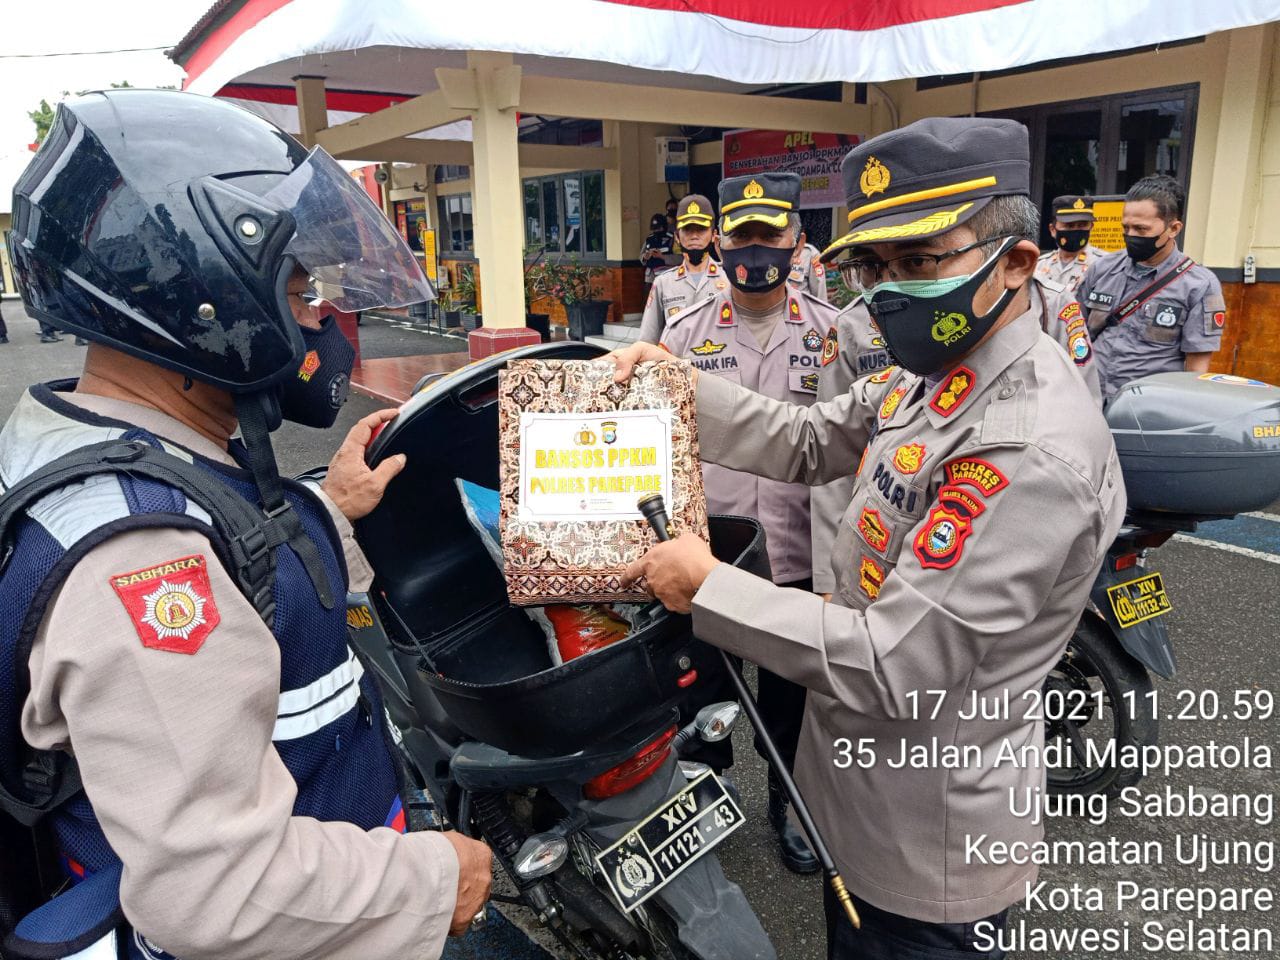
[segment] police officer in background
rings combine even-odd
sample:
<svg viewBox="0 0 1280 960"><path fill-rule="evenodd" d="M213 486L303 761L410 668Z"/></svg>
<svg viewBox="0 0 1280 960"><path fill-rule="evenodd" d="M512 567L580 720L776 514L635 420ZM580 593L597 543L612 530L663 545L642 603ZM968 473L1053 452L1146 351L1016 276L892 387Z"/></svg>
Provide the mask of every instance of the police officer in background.
<svg viewBox="0 0 1280 960"><path fill-rule="evenodd" d="M1126 194L1122 217L1126 250L1103 255L1087 272L1075 292L1094 338L1093 348L1099 363L1103 397L1107 402L1129 381L1156 373L1180 370L1208 372L1210 355L1218 349L1226 319L1225 302L1217 276L1178 249L1176 240L1183 227L1185 192L1175 179L1165 175L1150 175L1136 182Z"/></svg>
<svg viewBox="0 0 1280 960"><path fill-rule="evenodd" d="M805 242L800 249L788 276L788 282L798 289L805 290L811 295L823 300L829 299L825 274L826 268L821 260L819 250L813 245Z"/></svg>
<svg viewBox="0 0 1280 960"><path fill-rule="evenodd" d="M810 692L795 773L862 916L856 931L827 890L828 957L921 960L1005 956L998 938L1011 906L1038 875L1036 865L971 856L969 845L1036 843L1044 826L1009 809L1009 792L1044 784L1040 766L994 762L1002 747L1043 747L1044 724L1020 711L966 719L973 697L1018 700L1042 685L1077 624L1099 565L1124 519L1124 487L1111 435L1073 365L1042 331L1026 291L1036 263L1039 215L1029 197L1029 143L1025 126L995 118L937 118L920 121L855 146L842 165L852 230L833 249L866 247L864 297L900 367L884 376L863 377L838 399L808 406L761 396L723 378L695 373L700 450L706 460L785 482L827 483L862 460L832 555L837 587L832 601L767 582L716 560L703 540L688 533L656 546L627 570L624 583L641 577L670 610L692 612L695 635L805 685ZM663 355L638 343L615 353L619 381L639 362ZM942 758L949 748L980 758L960 765ZM857 751L869 743L875 763Z"/></svg>
<svg viewBox="0 0 1280 960"><path fill-rule="evenodd" d="M786 172L725 179L719 185L721 269L732 287L670 318L661 345L678 357L688 358L695 368L737 384L758 395L807 406L816 399L824 337L835 321L835 307L784 282L803 238L797 211L801 178ZM710 511L758 518L764 527L774 582L803 590L812 590L809 490L804 484L769 479L705 462L704 481ZM762 667L759 672L759 703L762 716L788 766L792 768L806 701L804 688ZM787 797L770 769L768 818L778 834L783 862L792 872L815 872L820 866L801 834L786 817Z"/></svg>
<svg viewBox="0 0 1280 960"><path fill-rule="evenodd" d="M1049 232L1055 243L1055 249L1043 253L1037 262L1036 277L1055 281L1073 292L1088 266L1104 255L1104 251L1088 243L1094 220L1092 198L1075 195L1064 195L1054 198L1052 205L1054 219L1049 224Z"/></svg>
<svg viewBox="0 0 1280 960"><path fill-rule="evenodd" d="M650 220L650 234L645 238L640 255L640 260L645 268L645 283L652 283L658 274L672 266L676 260L673 254L675 238L668 228L668 219L663 213L655 213Z"/></svg>
<svg viewBox="0 0 1280 960"><path fill-rule="evenodd" d="M370 576L350 523L373 509L404 461L367 468L363 447L394 409L371 414L351 429L317 490L280 480L267 433L284 417L314 427L332 425L345 394L354 351L315 297L351 311L431 299L430 284L383 216L324 150L308 151L277 127L224 101L177 92L128 89L92 94L61 104L49 135L15 187L14 254L27 308L34 316L91 340L81 380L32 386L0 432L0 490L8 490L47 464L100 441L122 437L195 466L213 492L260 510L275 566L272 605L246 599L225 537L178 486L122 473L103 474L38 501L21 518L0 578L0 778L5 804L46 802L50 782L71 783L66 754L73 754L82 787L44 818L71 883L92 883L109 925L86 932L74 889L42 907L41 936L115 957L440 957L446 935L480 922L492 877L489 848L454 832L403 833L405 817L378 689L348 650L343 596L367 587ZM129 930L114 930L114 885ZM28 774L61 767L58 780Z"/></svg>
<svg viewBox="0 0 1280 960"><path fill-rule="evenodd" d="M850 289L858 291L854 298L838 315L824 342L818 394L819 402L837 398L847 392L856 380L870 376L888 377L886 372L893 364L884 339L866 308L856 276L851 272L842 278ZM846 475L829 483L811 488L811 530L814 591L829 599L835 589L835 575L830 564L839 520L849 503L853 487L856 464L851 464Z"/></svg>
<svg viewBox="0 0 1280 960"><path fill-rule="evenodd" d="M728 288L728 282L711 254L715 235L713 223L713 208L709 200L702 195L690 194L680 200L676 216L676 237L682 253L681 265L656 276L643 312L638 339L655 344L660 340L668 318L672 317L686 307Z"/></svg>

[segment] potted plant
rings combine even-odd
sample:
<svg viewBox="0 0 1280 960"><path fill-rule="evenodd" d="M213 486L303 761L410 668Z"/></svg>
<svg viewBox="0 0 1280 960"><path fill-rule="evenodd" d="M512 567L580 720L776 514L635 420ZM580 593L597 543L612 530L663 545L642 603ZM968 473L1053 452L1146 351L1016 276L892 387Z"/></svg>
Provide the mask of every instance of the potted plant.
<svg viewBox="0 0 1280 960"><path fill-rule="evenodd" d="M461 324L461 312L458 308L454 288L443 288L438 291L439 308L446 328L458 328Z"/></svg>
<svg viewBox="0 0 1280 960"><path fill-rule="evenodd" d="M468 331L473 330L482 325L481 315L476 312L477 295L478 290L474 266L466 266L460 268L457 282L455 286L455 296L461 307L461 323L463 328Z"/></svg>
<svg viewBox="0 0 1280 960"><path fill-rule="evenodd" d="M596 298L593 280L605 273L604 267L582 265L576 257L571 257L555 263L548 262L544 268L544 281L548 295L564 304L568 321L570 339L583 340L588 336L603 334L603 326L611 301Z"/></svg>
<svg viewBox="0 0 1280 960"><path fill-rule="evenodd" d="M524 292L526 308L526 326L538 332L543 343L550 341L550 314L537 312L532 309L534 302L548 296L546 277L546 264L542 260L544 249L540 248L535 255L526 249L525 260L534 255L533 261L525 263L524 272Z"/></svg>

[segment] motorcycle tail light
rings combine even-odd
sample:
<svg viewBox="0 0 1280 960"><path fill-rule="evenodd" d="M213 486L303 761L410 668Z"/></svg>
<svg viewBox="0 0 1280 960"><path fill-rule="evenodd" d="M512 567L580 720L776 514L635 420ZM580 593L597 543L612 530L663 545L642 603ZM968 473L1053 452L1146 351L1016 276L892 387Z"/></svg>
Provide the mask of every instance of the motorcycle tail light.
<svg viewBox="0 0 1280 960"><path fill-rule="evenodd" d="M1130 569L1138 565L1139 555L1138 553L1121 554L1115 557L1113 565L1116 571Z"/></svg>
<svg viewBox="0 0 1280 960"><path fill-rule="evenodd" d="M588 781L582 790L586 797L593 800L603 800L626 792L645 780L658 770L671 751L671 744L677 732L676 726L672 726L656 739L644 747L631 758Z"/></svg>

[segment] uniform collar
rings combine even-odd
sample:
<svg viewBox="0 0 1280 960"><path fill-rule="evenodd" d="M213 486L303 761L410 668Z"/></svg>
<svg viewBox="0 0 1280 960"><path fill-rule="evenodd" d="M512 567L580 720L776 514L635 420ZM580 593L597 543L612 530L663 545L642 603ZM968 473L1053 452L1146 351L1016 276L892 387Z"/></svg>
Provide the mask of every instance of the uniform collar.
<svg viewBox="0 0 1280 960"><path fill-rule="evenodd" d="M962 411L973 406L1007 368L1034 346L1041 334L1040 312L1033 306L995 334L964 360L935 380L930 378L925 399L927 418L932 426L939 428L947 422L957 420Z"/></svg>

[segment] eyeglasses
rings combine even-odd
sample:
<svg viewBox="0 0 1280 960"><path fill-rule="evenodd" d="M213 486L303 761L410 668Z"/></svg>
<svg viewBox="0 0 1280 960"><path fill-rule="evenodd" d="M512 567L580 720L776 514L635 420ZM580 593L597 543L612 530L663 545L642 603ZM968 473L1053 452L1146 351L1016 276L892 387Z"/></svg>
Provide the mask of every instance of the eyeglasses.
<svg viewBox="0 0 1280 960"><path fill-rule="evenodd" d="M884 281L929 281L938 280L941 262L975 249L994 243L1017 239L1009 236L996 236L979 240L956 249L939 254L914 253L885 260L867 257L857 257L843 261L838 265L843 280L849 287L866 292Z"/></svg>

